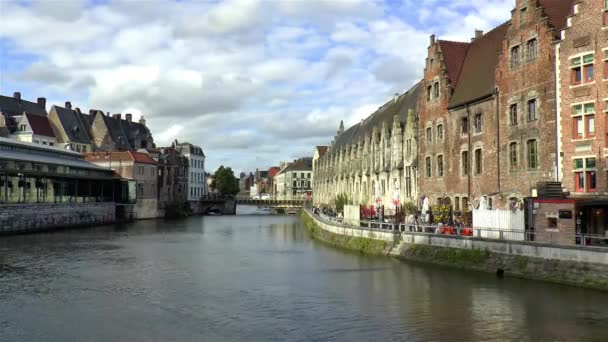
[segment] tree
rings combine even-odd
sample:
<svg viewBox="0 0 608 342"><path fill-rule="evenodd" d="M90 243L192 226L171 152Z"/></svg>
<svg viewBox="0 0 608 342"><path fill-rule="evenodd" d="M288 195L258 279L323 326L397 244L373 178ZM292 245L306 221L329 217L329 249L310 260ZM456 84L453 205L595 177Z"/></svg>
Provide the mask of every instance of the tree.
<svg viewBox="0 0 608 342"><path fill-rule="evenodd" d="M352 204L347 194L338 194L334 201L335 206L336 208L336 212L343 212L344 208L345 205L349 205Z"/></svg>
<svg viewBox="0 0 608 342"><path fill-rule="evenodd" d="M234 195L238 194L239 190L239 182L237 178L235 178L234 173L230 167L225 168L222 164L215 173L214 186L220 194L227 195Z"/></svg>

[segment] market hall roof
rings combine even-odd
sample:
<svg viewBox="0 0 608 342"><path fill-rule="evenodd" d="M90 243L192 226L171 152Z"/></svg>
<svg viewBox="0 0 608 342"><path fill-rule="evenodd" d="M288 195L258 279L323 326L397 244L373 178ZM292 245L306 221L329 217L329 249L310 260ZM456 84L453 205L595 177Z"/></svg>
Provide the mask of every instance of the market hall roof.
<svg viewBox="0 0 608 342"><path fill-rule="evenodd" d="M358 143L360 139L366 135L366 133L371 133L374 127L381 128L385 122L390 130L395 116L397 114L401 123L405 123L407 119L408 109L416 110L416 104L421 87L421 83L419 82L403 94L397 97L397 99L392 99L379 108L378 110L361 122L354 125L338 136L332 148L337 149Z"/></svg>

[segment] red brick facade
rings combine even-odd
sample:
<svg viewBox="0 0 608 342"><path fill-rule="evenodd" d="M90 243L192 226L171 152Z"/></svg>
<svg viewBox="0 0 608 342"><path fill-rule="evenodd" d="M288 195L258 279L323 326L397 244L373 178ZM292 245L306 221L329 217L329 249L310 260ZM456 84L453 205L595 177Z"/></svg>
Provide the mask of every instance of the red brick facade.
<svg viewBox="0 0 608 342"><path fill-rule="evenodd" d="M559 82L558 98L560 113L560 128L562 156L560 160L561 175L564 186L574 197L608 197L608 181L606 171L606 151L608 135L608 121L606 120L608 91L607 56L608 58L608 29L604 24L605 2L597 0L580 1L575 5L567 27L562 32L562 41L555 47L559 54L559 64L557 71Z"/></svg>
<svg viewBox="0 0 608 342"><path fill-rule="evenodd" d="M445 42L431 37L421 94L418 102L419 120L419 193L428 196L432 204L445 203L457 211L485 196L493 207L508 208L512 201L532 196L532 191L540 181L555 181L557 176L557 129L555 91L555 44L572 5L570 0L517 0L510 21L484 34L477 31L470 43ZM437 83L440 91L434 91Z"/></svg>

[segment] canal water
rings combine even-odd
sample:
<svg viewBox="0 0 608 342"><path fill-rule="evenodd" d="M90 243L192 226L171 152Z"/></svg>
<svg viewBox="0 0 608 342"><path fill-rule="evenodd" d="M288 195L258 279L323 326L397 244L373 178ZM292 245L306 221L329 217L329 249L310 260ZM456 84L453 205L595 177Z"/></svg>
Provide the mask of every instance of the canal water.
<svg viewBox="0 0 608 342"><path fill-rule="evenodd" d="M131 224L32 235L0 237L0 340L5 341L422 341L434 340L455 341L495 340L500 341L608 341L608 293L517 279L499 279L492 275L404 262L389 258L365 256L330 247L311 239L296 216L259 215L255 208L240 208L237 216L194 217L179 221L141 221Z"/></svg>

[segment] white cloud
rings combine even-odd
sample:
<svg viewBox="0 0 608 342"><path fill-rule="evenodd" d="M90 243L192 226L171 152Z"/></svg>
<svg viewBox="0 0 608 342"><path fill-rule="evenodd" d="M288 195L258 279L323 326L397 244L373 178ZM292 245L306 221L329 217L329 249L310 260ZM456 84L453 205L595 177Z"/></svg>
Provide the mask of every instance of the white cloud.
<svg viewBox="0 0 608 342"><path fill-rule="evenodd" d="M158 144L167 145L176 138L200 144L208 154L210 169L229 161L237 170L269 167L281 160L312 153L312 145L330 143L340 120L351 126L373 112L397 91L405 91L421 77L429 34L435 30L440 36L468 39L475 28L488 29L507 18L514 1L503 0L405 1L399 5L374 0L296 1L229 0L225 1L147 1L113 0L97 4L82 0L24 2L0 0L0 38L13 46L2 64L3 81L0 87L3 94L18 90L31 93L31 98L70 99L85 111L90 108L134 114L135 121L144 114ZM426 16L427 23L417 21Z"/></svg>

